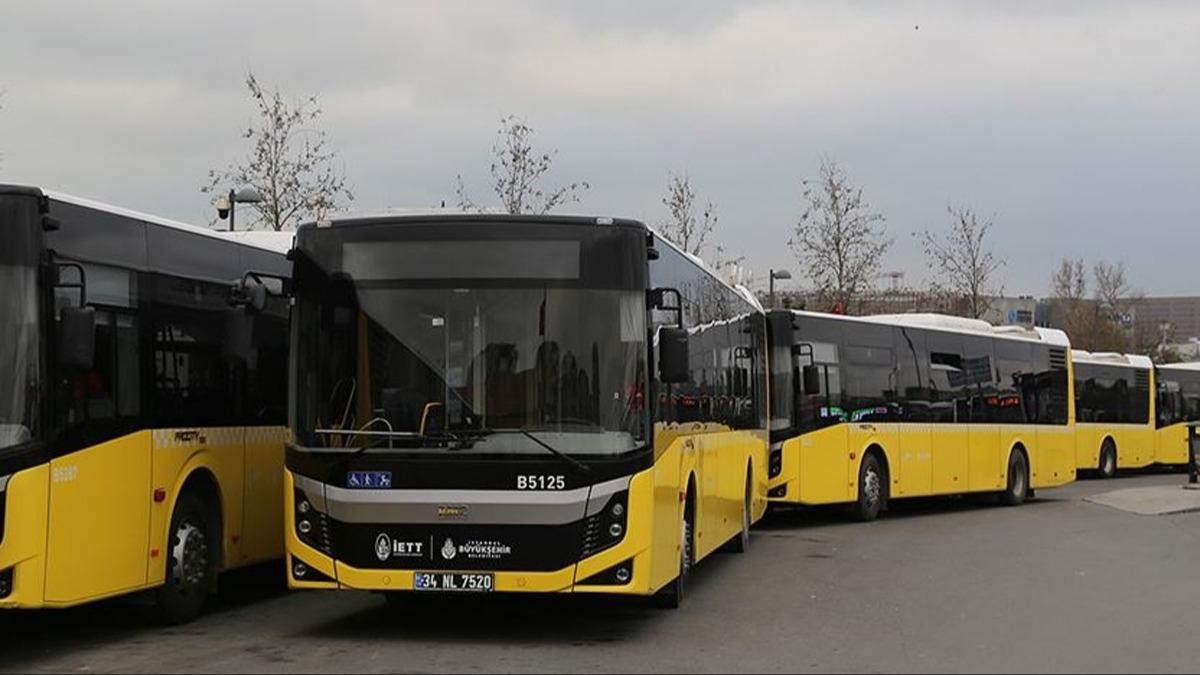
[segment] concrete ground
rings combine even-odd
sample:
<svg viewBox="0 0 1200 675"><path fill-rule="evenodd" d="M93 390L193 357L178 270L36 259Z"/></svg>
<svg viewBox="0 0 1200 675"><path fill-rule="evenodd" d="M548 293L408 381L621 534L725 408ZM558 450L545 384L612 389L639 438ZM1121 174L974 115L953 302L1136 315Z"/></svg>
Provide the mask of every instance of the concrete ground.
<svg viewBox="0 0 1200 675"><path fill-rule="evenodd" d="M1194 649L1200 594L1200 513L1145 517L1086 501L1088 497L1123 488L1163 488L1182 484L1187 478L1176 473L1082 482L1063 489L1043 491L1036 502L1014 509L959 499L900 504L879 523L846 523L835 510L774 513L757 531L749 555L717 555L698 566L686 607L675 612L655 610L637 602L571 598L430 598L397 611L377 597L358 593L286 593L274 566L225 578L222 593L206 618L181 628L161 628L143 622L136 609L118 601L62 612L0 614L0 671L262 672L513 671L546 672L646 671L723 672L732 671L939 672L1194 671L1200 668L1200 650Z"/></svg>

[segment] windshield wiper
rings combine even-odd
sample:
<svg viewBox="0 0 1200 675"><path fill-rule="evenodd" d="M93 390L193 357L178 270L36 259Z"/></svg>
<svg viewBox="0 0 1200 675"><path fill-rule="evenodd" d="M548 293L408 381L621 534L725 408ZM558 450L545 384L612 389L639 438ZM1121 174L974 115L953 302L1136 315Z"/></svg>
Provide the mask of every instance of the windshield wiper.
<svg viewBox="0 0 1200 675"><path fill-rule="evenodd" d="M565 463L571 466L581 473L590 474L592 470L589 466L571 457L539 438L528 428L522 427L520 428L506 428L498 429L486 428L463 430L455 430L449 433L480 437L494 435L500 433L520 433Z"/></svg>

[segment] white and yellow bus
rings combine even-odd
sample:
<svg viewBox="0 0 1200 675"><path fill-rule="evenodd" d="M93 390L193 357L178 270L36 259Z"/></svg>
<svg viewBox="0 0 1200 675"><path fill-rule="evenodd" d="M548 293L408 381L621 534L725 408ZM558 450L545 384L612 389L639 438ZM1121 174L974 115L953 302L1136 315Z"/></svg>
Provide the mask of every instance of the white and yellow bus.
<svg viewBox="0 0 1200 675"><path fill-rule="evenodd" d="M0 608L62 608L119 595L149 590L163 619L178 623L199 613L219 571L282 555L282 470L286 389L287 303L266 293L289 270L280 248L242 242L203 229L31 187L0 186L0 381Z"/></svg>
<svg viewBox="0 0 1200 675"><path fill-rule="evenodd" d="M1077 469L1111 479L1119 469L1144 468L1157 462L1156 404L1155 369L1150 357L1112 353L1092 353L1075 349L1073 353Z"/></svg>
<svg viewBox="0 0 1200 675"><path fill-rule="evenodd" d="M892 499L970 493L998 493L1006 504L1020 504L1037 488L1060 486L1075 479L1075 447L1070 349L1066 334L1056 330L993 327L982 321L934 315L903 315L854 318L808 312L774 311L769 314L772 351L770 493L772 503L812 505L851 504L858 519L873 520Z"/></svg>
<svg viewBox="0 0 1200 675"><path fill-rule="evenodd" d="M741 551L766 508L767 376L765 316L749 294L726 285L699 263L633 220L465 215L346 220L299 228L294 256L292 434L286 460L288 583L298 589L355 589L385 592L390 600L414 592L586 593L657 596L669 607L680 603L691 565L723 546Z"/></svg>
<svg viewBox="0 0 1200 675"><path fill-rule="evenodd" d="M1178 466L1188 464L1189 423L1200 422L1200 363L1180 363L1157 366L1154 374L1157 386L1155 461L1159 464Z"/></svg>

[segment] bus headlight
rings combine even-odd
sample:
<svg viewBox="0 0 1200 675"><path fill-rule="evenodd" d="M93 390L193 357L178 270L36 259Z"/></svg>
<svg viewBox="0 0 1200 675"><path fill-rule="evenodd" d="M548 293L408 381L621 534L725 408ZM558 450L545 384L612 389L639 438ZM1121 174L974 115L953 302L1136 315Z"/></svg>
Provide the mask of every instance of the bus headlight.
<svg viewBox="0 0 1200 675"><path fill-rule="evenodd" d="M13 587L13 569L10 568L0 572L0 599L5 599L12 593Z"/></svg>
<svg viewBox="0 0 1200 675"><path fill-rule="evenodd" d="M602 509L587 518L585 525L583 548L581 559L589 557L617 545L627 533L628 505L628 492L621 492L612 496Z"/></svg>

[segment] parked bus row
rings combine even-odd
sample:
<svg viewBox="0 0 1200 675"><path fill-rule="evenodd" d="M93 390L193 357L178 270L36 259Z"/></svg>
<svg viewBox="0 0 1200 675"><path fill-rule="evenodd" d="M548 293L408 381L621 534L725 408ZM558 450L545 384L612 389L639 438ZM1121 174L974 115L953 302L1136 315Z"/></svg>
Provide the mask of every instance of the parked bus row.
<svg viewBox="0 0 1200 675"><path fill-rule="evenodd" d="M1184 423L1200 416L1200 367L1155 367L1145 358L1075 353L1062 331L1006 327L936 315L850 317L768 310L637 221L597 218L438 215L348 219L304 225L292 239L224 234L35 189L0 186L0 347L7 356L0 367L0 608L62 607L143 591L169 622L198 614L220 571L284 555L291 588L370 590L395 600L413 592L570 592L651 596L667 607L681 603L691 567L717 550L744 551L769 504L845 504L862 520L874 519L894 499L987 492L1014 506L1039 490L1069 483L1080 468L1111 474L1120 468L1187 461Z"/></svg>

